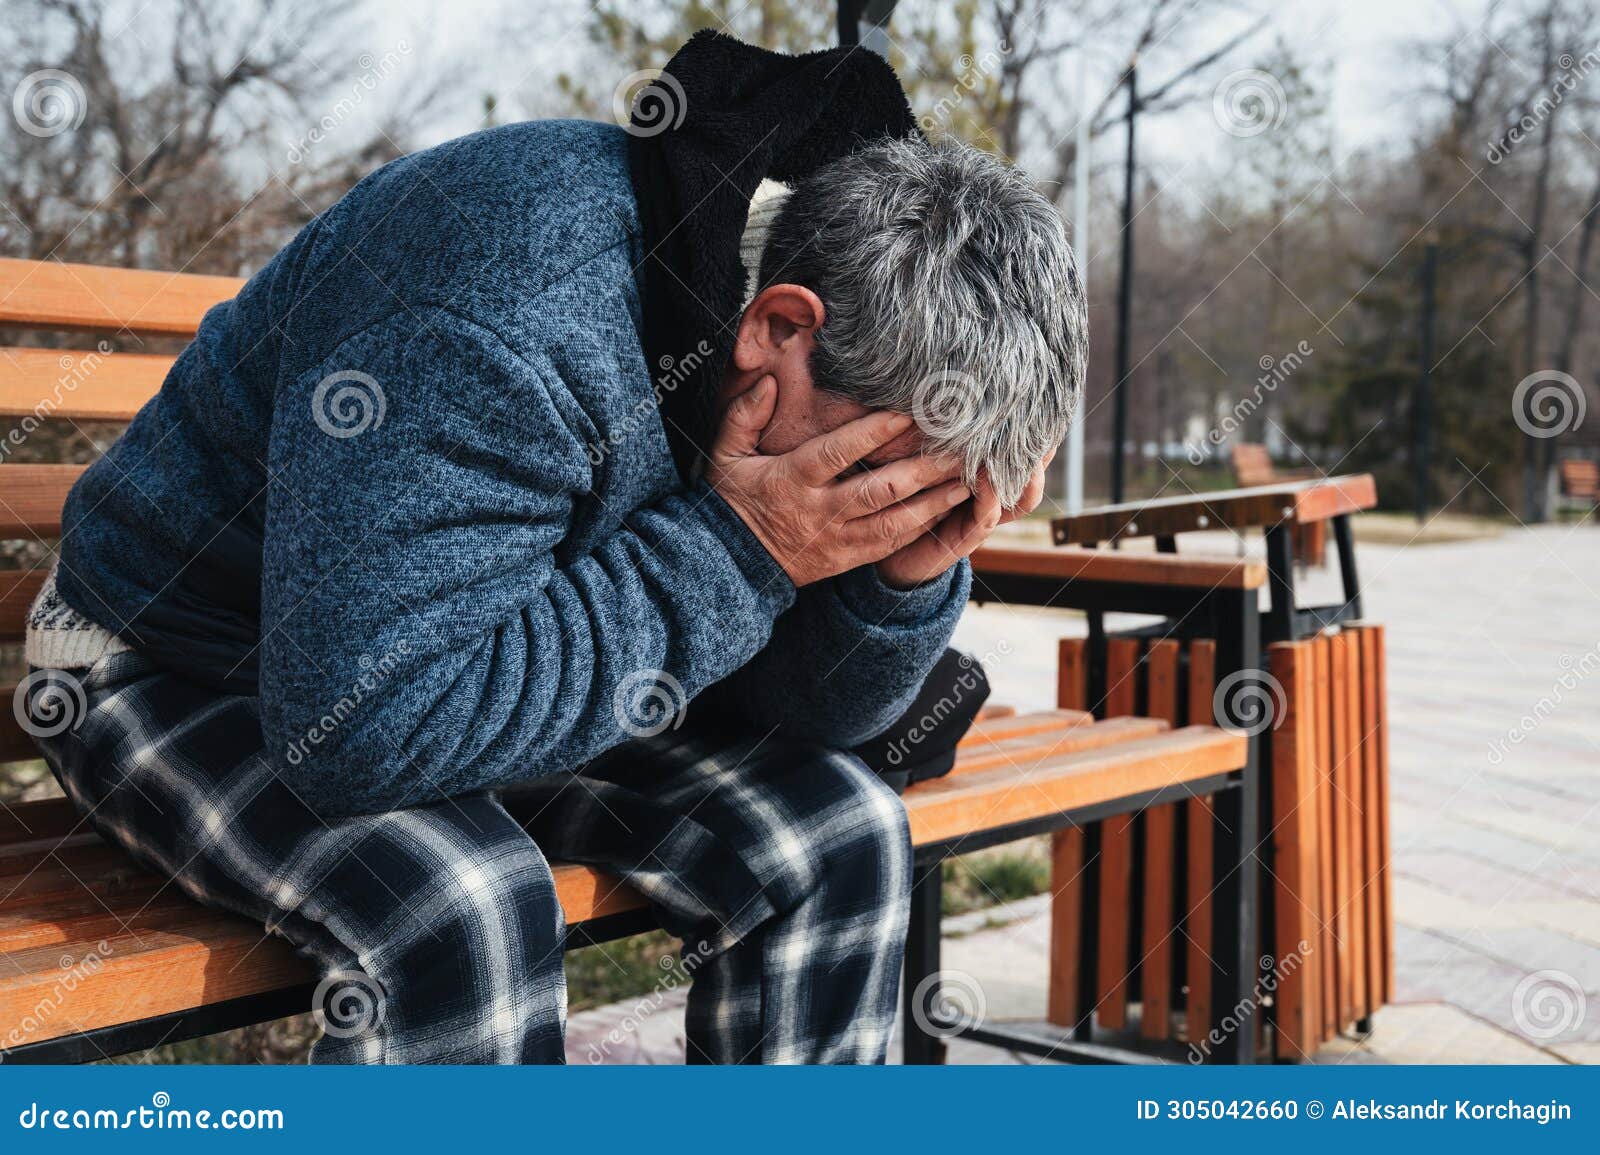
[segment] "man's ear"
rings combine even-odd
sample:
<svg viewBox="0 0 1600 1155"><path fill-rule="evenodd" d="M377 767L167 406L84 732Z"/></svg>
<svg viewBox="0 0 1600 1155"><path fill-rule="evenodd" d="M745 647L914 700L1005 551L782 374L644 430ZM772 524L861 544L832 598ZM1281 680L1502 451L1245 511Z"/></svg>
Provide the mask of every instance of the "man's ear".
<svg viewBox="0 0 1600 1155"><path fill-rule="evenodd" d="M771 371L794 340L809 341L823 322L825 311L820 298L808 288L795 284L782 283L769 286L754 298L741 317L733 354L734 367L741 371Z"/></svg>

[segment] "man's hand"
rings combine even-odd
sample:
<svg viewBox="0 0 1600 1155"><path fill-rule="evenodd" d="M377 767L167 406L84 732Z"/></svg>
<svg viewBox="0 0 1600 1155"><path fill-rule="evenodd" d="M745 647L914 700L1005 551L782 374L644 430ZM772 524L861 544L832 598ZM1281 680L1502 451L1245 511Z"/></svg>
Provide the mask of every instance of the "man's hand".
<svg viewBox="0 0 1600 1155"><path fill-rule="evenodd" d="M1011 522L1032 512L1042 500L1047 470L1055 455L1053 449L1034 473L1015 507L1004 510L986 478L980 477L977 492L970 502L955 510L910 543L879 563L877 568L880 579L890 587L906 590L933 579L980 546L997 526Z"/></svg>
<svg viewBox="0 0 1600 1155"><path fill-rule="evenodd" d="M849 478L840 476L869 454L904 433L912 424L911 416L879 411L848 423L783 455L765 456L756 452L759 440L775 409L777 383L768 377L731 403L710 453L707 481L738 515L798 587L883 559L918 538L972 495L956 477L956 464L919 454Z"/></svg>

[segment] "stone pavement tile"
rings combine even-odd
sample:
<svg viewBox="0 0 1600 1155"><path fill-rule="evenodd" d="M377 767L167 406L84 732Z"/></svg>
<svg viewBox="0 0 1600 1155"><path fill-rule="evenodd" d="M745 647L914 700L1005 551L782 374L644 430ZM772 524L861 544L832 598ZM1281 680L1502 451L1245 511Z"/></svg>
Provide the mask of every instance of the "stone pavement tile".
<svg viewBox="0 0 1600 1155"><path fill-rule="evenodd" d="M1466 928L1484 926L1522 926L1534 921L1530 916L1528 903L1486 904L1438 889L1428 881L1406 874L1397 873L1393 881L1394 915L1398 923L1418 929Z"/></svg>
<svg viewBox="0 0 1600 1155"><path fill-rule="evenodd" d="M637 998L572 1014L569 1018L566 1040L566 1054L569 1065L637 1065L682 1064L685 1053L683 1027L687 987L643 995Z"/></svg>
<svg viewBox="0 0 1600 1155"><path fill-rule="evenodd" d="M1600 882L1600 856L1591 856L1587 847L1582 853L1561 849L1558 845L1530 837L1517 836L1470 823L1446 803L1441 807L1436 805L1429 819L1422 822L1411 820L1402 826L1395 820L1393 851L1396 855L1424 851L1447 851L1470 856L1503 870L1535 874L1547 873L1552 862L1561 862L1568 871L1581 875L1587 872Z"/></svg>
<svg viewBox="0 0 1600 1155"><path fill-rule="evenodd" d="M1572 1063L1586 1065L1595 1065L1600 1064L1600 1043L1581 1043L1569 1045L1560 1045L1550 1048L1562 1058Z"/></svg>
<svg viewBox="0 0 1600 1155"><path fill-rule="evenodd" d="M1591 949L1539 928L1516 928L1474 932L1471 943L1458 937L1458 932L1414 932L1396 935L1396 998L1403 1002L1443 1001L1540 1046L1600 1041L1600 994L1585 989L1560 963L1581 971L1585 964L1578 950Z"/></svg>
<svg viewBox="0 0 1600 1155"><path fill-rule="evenodd" d="M1573 883L1571 874L1558 865L1546 864L1558 877L1518 872L1471 855L1454 852L1403 850L1396 844L1392 859L1395 875L1407 875L1426 881L1440 889L1486 904L1540 900L1585 899L1590 892Z"/></svg>
<svg viewBox="0 0 1600 1155"><path fill-rule="evenodd" d="M1547 1064L1559 1062L1554 1056L1513 1035L1441 1001L1391 1005L1375 1013L1372 1034L1362 1042L1341 1038L1324 1045L1315 1058L1317 1064L1367 1063L1398 1064Z"/></svg>
<svg viewBox="0 0 1600 1155"><path fill-rule="evenodd" d="M1015 1019L1040 1018L1045 1010L1048 975L1049 927L1047 903L1032 903L1028 908L1016 903L962 917L967 918L982 917L991 922L1005 921L1005 925L988 927L960 935L960 925L953 919L959 937L946 937L941 954L941 968L949 974L948 982L963 987L962 996L975 995L982 1000L983 1013L992 1018ZM1011 920L1019 907L1032 915ZM970 925L981 928L985 924L973 921Z"/></svg>
<svg viewBox="0 0 1600 1155"><path fill-rule="evenodd" d="M1525 921L1530 924L1544 926L1564 933L1573 938L1600 948L1600 900L1547 900L1519 903L1519 910L1526 916Z"/></svg>
<svg viewBox="0 0 1600 1155"><path fill-rule="evenodd" d="M1529 970L1555 969L1570 975L1582 989L1600 991L1600 947L1580 942L1557 931L1541 927L1490 927L1480 926L1444 932L1445 936L1459 941L1472 949L1508 965Z"/></svg>
<svg viewBox="0 0 1600 1155"><path fill-rule="evenodd" d="M1495 806L1455 811L1453 816L1473 825L1497 830L1506 834L1554 848L1563 855L1583 860L1600 861L1600 855L1595 852L1594 821L1584 821L1582 810L1575 810L1571 802L1552 796L1549 811L1541 812Z"/></svg>

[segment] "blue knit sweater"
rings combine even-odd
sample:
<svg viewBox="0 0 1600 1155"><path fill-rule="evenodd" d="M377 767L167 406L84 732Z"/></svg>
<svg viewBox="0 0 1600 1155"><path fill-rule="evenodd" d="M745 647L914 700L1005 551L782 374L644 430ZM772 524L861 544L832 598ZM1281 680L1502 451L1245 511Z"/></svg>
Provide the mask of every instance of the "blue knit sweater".
<svg viewBox="0 0 1600 1155"><path fill-rule="evenodd" d="M574 768L637 733L640 686L675 705L725 683L686 709L718 710L720 721L840 747L866 740L898 716L947 642L969 589L966 565L908 594L885 587L869 567L798 592L737 516L703 483L685 485L675 470L654 397L673 380L646 363L640 344L639 225L621 129L588 123L537 121L476 134L384 166L312 223L229 302L213 308L156 397L74 489L66 509L58 591L73 609L218 688L259 692L266 754L299 793L328 816L404 806Z"/></svg>

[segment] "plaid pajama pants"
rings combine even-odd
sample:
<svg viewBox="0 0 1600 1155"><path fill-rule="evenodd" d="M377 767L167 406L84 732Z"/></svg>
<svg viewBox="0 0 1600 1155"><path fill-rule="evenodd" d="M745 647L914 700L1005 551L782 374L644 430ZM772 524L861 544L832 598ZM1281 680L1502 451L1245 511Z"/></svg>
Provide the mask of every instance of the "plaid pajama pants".
<svg viewBox="0 0 1600 1155"><path fill-rule="evenodd" d="M596 865L624 876L652 903L664 927L685 940L681 966L692 975L685 1036L691 1062L880 1063L887 1053L904 940L912 872L904 806L851 755L818 747L672 731L621 746L577 773L534 779L511 799L482 793L383 814L325 822L280 781L261 743L257 698L217 694L164 672L134 653L121 653L71 677L81 685L81 721L39 742L61 785L96 830L202 903L244 915L291 942L322 974L314 1003L325 1030L312 1055L315 1062L562 1062L565 1021L564 922L547 857Z"/></svg>

